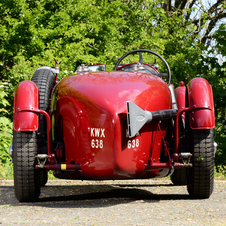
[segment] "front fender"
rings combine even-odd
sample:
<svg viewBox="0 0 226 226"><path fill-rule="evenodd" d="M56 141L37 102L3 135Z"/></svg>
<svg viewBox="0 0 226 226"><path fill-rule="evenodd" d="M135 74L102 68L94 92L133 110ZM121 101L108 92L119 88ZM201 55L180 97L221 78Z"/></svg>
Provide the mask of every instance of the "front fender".
<svg viewBox="0 0 226 226"><path fill-rule="evenodd" d="M17 87L14 94L14 100L13 121L13 127L15 131L37 131L39 124L38 115L32 112L18 112L22 109L26 109L30 110L39 108L39 93L38 88L34 82L30 81L22 81Z"/></svg>
<svg viewBox="0 0 226 226"><path fill-rule="evenodd" d="M214 105L213 95L212 88L209 83L205 79L201 78L194 78L189 82L187 86L188 94L188 101L189 107L194 107L194 109L199 107L210 108L208 109L204 109L191 111L189 114L190 120L190 127L193 129L213 129L215 126Z"/></svg>

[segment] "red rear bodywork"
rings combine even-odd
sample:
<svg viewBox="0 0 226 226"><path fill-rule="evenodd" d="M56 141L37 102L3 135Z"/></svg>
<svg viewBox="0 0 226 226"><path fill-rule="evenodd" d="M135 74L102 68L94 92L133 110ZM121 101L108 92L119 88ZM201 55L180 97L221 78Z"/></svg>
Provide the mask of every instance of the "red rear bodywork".
<svg viewBox="0 0 226 226"><path fill-rule="evenodd" d="M66 164L73 164L77 163L82 166L80 172L65 172L63 177L80 178L108 179L137 178L155 177L159 175L166 175L169 171L168 169L145 172L145 165L150 161L160 163L161 143L162 138L165 134L166 127L164 123L160 124L153 122L147 125L140 131L140 135L129 139L127 128L127 118L126 101L132 101L143 109L151 111L171 109L172 105L171 94L167 84L160 78L149 74L128 72L122 72L108 72L84 73L64 78L55 88L52 99L52 111L54 112L52 118L52 141L63 141L65 152L65 158L64 160ZM160 125L162 132L157 131ZM59 153L59 157L64 155Z"/></svg>

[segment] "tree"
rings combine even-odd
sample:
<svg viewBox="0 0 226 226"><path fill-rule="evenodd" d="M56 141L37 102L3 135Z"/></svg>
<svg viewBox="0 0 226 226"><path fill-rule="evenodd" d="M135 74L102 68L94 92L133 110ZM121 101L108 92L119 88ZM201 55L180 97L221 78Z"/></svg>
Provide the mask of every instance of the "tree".
<svg viewBox="0 0 226 226"><path fill-rule="evenodd" d="M211 1L211 0L207 1L199 0L201 1L193 0L188 1L186 0L177 0L173 1L171 0L167 0L162 2L162 7L166 12L168 16L171 16L173 12L179 12L184 15L186 21L191 21L195 28L193 32L195 36L200 35L199 41L203 44L207 44L211 41L216 28L226 16L226 1L224 0Z"/></svg>
<svg viewBox="0 0 226 226"><path fill-rule="evenodd" d="M7 118L7 111L5 108L9 103L6 99L6 94L3 89L4 85L1 81L0 84L0 170L1 168L1 163L10 165L10 158L8 150L11 143L12 135L12 124L10 120L10 119ZM0 174L0 179L1 177L1 172Z"/></svg>
<svg viewBox="0 0 226 226"><path fill-rule="evenodd" d="M212 84L214 97L215 107L215 118L216 122L215 135L215 140L218 145L218 151L216 157L216 162L217 166L222 166L226 172L226 62L222 58L226 58L226 52L225 48L226 44L226 25L222 24L213 36L214 40L215 40L215 44L214 48L209 50L203 58L202 61L203 65L202 70L202 74L204 74L204 77L208 79L211 84Z"/></svg>

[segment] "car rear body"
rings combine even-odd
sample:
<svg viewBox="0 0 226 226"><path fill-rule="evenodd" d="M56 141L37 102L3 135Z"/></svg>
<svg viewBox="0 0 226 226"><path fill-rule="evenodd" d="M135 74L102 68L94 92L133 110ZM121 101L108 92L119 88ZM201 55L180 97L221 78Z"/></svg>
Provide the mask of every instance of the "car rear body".
<svg viewBox="0 0 226 226"><path fill-rule="evenodd" d="M161 134L157 128L158 124L153 122L143 128L140 134L134 138L128 138L126 101L132 101L143 109L150 111L164 110L172 108L171 93L166 83L159 77L143 73L125 72L120 71L118 72L106 72L84 73L67 77L61 80L57 85L54 90L52 98L52 111L54 111L52 118L52 141L62 141L66 151L64 158L65 163L69 164L74 163L81 165L81 171L64 173L66 177L78 178L105 179L142 178L155 177L161 174L159 170L145 172L145 166L151 159L156 162L160 162L161 144ZM161 124L162 135L164 136L166 128L165 122ZM165 170L165 175L170 170Z"/></svg>

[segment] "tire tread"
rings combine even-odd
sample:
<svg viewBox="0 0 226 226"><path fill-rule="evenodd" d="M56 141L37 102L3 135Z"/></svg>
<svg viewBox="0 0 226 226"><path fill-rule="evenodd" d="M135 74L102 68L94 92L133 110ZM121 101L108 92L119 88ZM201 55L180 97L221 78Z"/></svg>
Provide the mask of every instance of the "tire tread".
<svg viewBox="0 0 226 226"><path fill-rule="evenodd" d="M192 131L193 143L193 150L191 150L193 155L192 158L193 167L189 170L188 181L189 181L188 186L188 190L189 194L195 198L209 198L213 191L214 185L214 153L213 140L214 142L213 134L213 130L209 130L207 129L205 130L194 130ZM204 158L201 161L200 158Z"/></svg>
<svg viewBox="0 0 226 226"><path fill-rule="evenodd" d="M37 139L36 132L22 132L14 131L13 140L13 146L14 150L13 151L14 173L14 186L16 198L21 202L28 202L37 200L40 194L39 176L38 172L35 168L35 157L37 153Z"/></svg>

